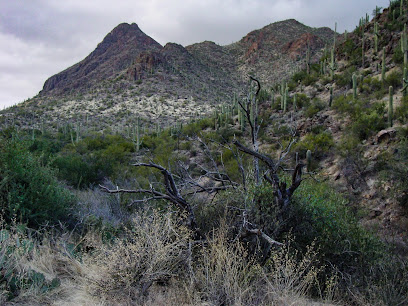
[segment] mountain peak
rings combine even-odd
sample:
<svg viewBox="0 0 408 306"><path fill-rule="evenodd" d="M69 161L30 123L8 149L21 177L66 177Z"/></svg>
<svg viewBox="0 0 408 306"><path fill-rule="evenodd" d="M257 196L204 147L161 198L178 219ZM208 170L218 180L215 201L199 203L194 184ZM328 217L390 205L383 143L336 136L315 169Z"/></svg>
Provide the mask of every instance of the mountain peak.
<svg viewBox="0 0 408 306"><path fill-rule="evenodd" d="M132 24L126 23L121 23L113 29L110 33L110 34L115 35L122 35L128 33L135 33L142 32L139 27L136 23L130 23Z"/></svg>
<svg viewBox="0 0 408 306"><path fill-rule="evenodd" d="M50 78L45 82L42 93L45 93L54 90L58 92L64 92L89 87L90 83L114 77L120 72L130 66L137 56L145 51L154 50L158 51L162 49L161 45L142 31L136 23L129 24L127 23L122 23L117 26L109 33L105 37L98 45L94 51L82 61L60 73Z"/></svg>

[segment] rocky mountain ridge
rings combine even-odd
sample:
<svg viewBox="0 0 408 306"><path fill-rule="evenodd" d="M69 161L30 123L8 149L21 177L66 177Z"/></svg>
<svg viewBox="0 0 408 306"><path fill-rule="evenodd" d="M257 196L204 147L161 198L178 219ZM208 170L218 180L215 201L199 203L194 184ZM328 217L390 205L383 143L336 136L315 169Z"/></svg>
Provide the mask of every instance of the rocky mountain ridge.
<svg viewBox="0 0 408 306"><path fill-rule="evenodd" d="M163 46L141 31L138 25L124 23L119 25L108 34L92 53L80 62L49 78L45 83L42 91L35 97L17 106L18 112L30 113L31 122L22 125L40 124L37 118L55 125L57 120L71 122L84 118L94 123L96 130L114 126L119 130L129 124L129 118L141 117L143 121L151 125L158 123L163 127L176 120L186 121L197 116L209 114L217 106L231 102L233 96L240 94L244 88L250 74L259 78L265 89L286 78L292 73L305 65L304 58L308 44L312 53L312 59L316 60L320 57L322 48L334 37L334 32L327 28L311 28L292 19L274 23L246 35L239 41L230 45L223 46L207 41L184 47L171 42ZM4 112L11 114L15 110L9 109Z"/></svg>

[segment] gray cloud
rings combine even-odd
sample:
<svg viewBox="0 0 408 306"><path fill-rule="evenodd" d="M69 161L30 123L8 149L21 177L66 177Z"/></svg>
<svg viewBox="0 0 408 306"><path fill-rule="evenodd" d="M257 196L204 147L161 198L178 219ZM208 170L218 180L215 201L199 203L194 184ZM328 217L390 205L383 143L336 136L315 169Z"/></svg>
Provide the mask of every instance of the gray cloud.
<svg viewBox="0 0 408 306"><path fill-rule="evenodd" d="M228 44L238 40L249 32L274 22L290 18L294 18L307 25L315 27L328 26L334 29L334 22L338 21L338 32L352 31L358 23L359 18L372 11L376 5L384 7L388 6L389 0L368 0L364 1L346 0L251 0L149 0L68 0L64 1L46 0L0 0L0 107L14 104L34 95L40 91L45 80L50 76L78 62L90 53L109 31L122 22L136 22L143 31L163 45L168 42L175 42L186 45L207 40L214 41L219 44Z"/></svg>

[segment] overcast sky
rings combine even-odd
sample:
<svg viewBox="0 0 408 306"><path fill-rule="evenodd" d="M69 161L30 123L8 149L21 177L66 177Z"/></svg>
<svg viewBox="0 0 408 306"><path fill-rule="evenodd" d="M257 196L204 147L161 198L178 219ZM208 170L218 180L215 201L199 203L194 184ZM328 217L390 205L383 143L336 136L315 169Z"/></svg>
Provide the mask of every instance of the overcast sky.
<svg viewBox="0 0 408 306"><path fill-rule="evenodd" d="M338 32L353 30L358 23L359 18L367 13L371 14L376 5L383 7L388 6L389 0L219 0L62 0L0 0L0 108L20 102L37 94L41 89L46 79L85 58L107 34L117 25L122 22L137 23L142 31L163 45L168 42L175 42L185 46L193 43L209 40L224 45L237 41L251 31L277 21L293 18L307 25L314 27L328 26L334 29L334 22L338 22Z"/></svg>

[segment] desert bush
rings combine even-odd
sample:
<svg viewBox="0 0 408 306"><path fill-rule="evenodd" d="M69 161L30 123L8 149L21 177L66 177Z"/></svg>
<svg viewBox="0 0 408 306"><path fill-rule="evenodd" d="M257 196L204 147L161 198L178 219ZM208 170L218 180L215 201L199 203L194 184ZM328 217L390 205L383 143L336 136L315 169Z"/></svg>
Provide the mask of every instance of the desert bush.
<svg viewBox="0 0 408 306"><path fill-rule="evenodd" d="M351 87L352 85L352 76L355 71L356 71L356 67L354 66L350 66L352 67L347 68L344 72L337 74L334 75L334 79L338 87Z"/></svg>
<svg viewBox="0 0 408 306"><path fill-rule="evenodd" d="M300 93L301 94L297 94L297 99L296 104L297 102L297 107L301 108L306 107L310 104L310 99L306 94Z"/></svg>
<svg viewBox="0 0 408 306"><path fill-rule="evenodd" d="M300 156L305 158L307 150L311 150L314 157L319 158L326 154L334 144L333 138L330 132L327 131L323 132L319 132L318 134L310 133L305 136L304 139L299 142L294 146L293 150L299 153L299 157Z"/></svg>
<svg viewBox="0 0 408 306"><path fill-rule="evenodd" d="M385 77L385 83L387 89L389 86L393 86L394 90L402 86L402 72L400 71L394 71L387 75L386 79Z"/></svg>
<svg viewBox="0 0 408 306"><path fill-rule="evenodd" d="M408 168L407 164L408 158L408 151L407 147L408 143L408 138L403 138L398 145L398 149L392 157L388 159L387 164L384 168L387 169L383 172L382 176L385 181L391 181L395 188L391 191L394 197L398 200L399 204L403 207L405 211L408 211Z"/></svg>
<svg viewBox="0 0 408 306"><path fill-rule="evenodd" d="M306 299L312 288L317 286L316 277L320 270L319 263L315 261L315 250L311 246L304 256L293 250L289 243L281 249L272 251L265 265L261 266L254 258L248 255L246 247L236 240L231 242L225 227L221 226L218 230L214 231L209 238L208 245L199 251L197 260L194 266L195 283L194 290L200 295L199 301L213 305L286 305L290 304L307 305L311 302Z"/></svg>
<svg viewBox="0 0 408 306"><path fill-rule="evenodd" d="M310 118L311 118L317 114L319 112L324 109L325 105L322 101L318 99L314 99L310 104L305 110L305 115Z"/></svg>
<svg viewBox="0 0 408 306"><path fill-rule="evenodd" d="M36 248L38 247L35 239L31 237L30 233L26 227L22 225L5 226L3 223L0 230L0 285L1 289L0 296L0 301L2 305L8 300L16 300L26 295L33 296L40 296L60 286L60 280L56 277L52 278L37 269L33 269L28 263L35 257Z"/></svg>
<svg viewBox="0 0 408 306"><path fill-rule="evenodd" d="M184 126L183 125L182 134L188 136L193 136L197 135L202 131L208 128L212 128L214 127L214 123L212 119L210 118L206 118L204 119L200 119L199 121L188 124Z"/></svg>
<svg viewBox="0 0 408 306"><path fill-rule="evenodd" d="M77 188L86 188L92 185L102 183L105 178L110 177L115 178L122 175L123 166L127 167L130 162L131 153L135 151L135 147L133 143L117 135L103 136L99 135L94 137L88 137L75 144L68 144L63 149L54 159L52 165L58 169L58 178Z"/></svg>
<svg viewBox="0 0 408 306"><path fill-rule="evenodd" d="M19 222L26 223L31 227L36 228L46 223L54 223L68 221L68 211L74 207L74 197L70 192L62 187L56 178L56 173L51 167L41 164L38 158L28 151L28 144L17 140L7 140L0 143L0 176L1 180L0 189L0 203L3 217L8 224L13 219L17 219Z"/></svg>
<svg viewBox="0 0 408 306"><path fill-rule="evenodd" d="M326 184L309 181L304 181L294 195L293 204L295 212L289 222L293 229L292 232L295 238L294 243L304 251L306 246L314 242L319 251L319 255L321 262L329 262L342 273L356 273L356 271L363 273L369 273L370 266L377 260L383 257L385 253L385 247L374 235L366 231L360 227L354 214L350 213L346 200Z"/></svg>
<svg viewBox="0 0 408 306"><path fill-rule="evenodd" d="M368 110L365 112L359 112L359 115L354 116L354 120L351 126L351 131L361 140L367 139L370 136L386 127L386 124L384 118L384 114L385 112L383 103L378 105L372 109Z"/></svg>
<svg viewBox="0 0 408 306"><path fill-rule="evenodd" d="M255 291L254 280L259 277L260 267L247 260L245 248L239 242L229 243L225 230L221 228L220 230L214 232L207 247L201 249L199 255L198 260L195 266L196 283L197 291L201 292L200 299L205 302L214 305L248 305L253 304L251 298Z"/></svg>
<svg viewBox="0 0 408 306"><path fill-rule="evenodd" d="M370 77L365 77L367 78L364 78L363 82L359 84L359 87L360 93L371 94L371 93L381 91L383 85L381 81L379 79ZM385 92L384 91L381 92L384 92L383 94L385 94Z"/></svg>
<svg viewBox="0 0 408 306"><path fill-rule="evenodd" d="M366 290L362 291L355 288L352 289L355 302L362 305L406 305L408 302L408 264L406 261L390 256L385 259L374 263L370 270L369 274L364 275L363 285Z"/></svg>
<svg viewBox="0 0 408 306"><path fill-rule="evenodd" d="M392 59L395 64L399 64L403 63L404 55L401 49L402 48L395 48L394 51L392 58Z"/></svg>
<svg viewBox="0 0 408 306"><path fill-rule="evenodd" d="M191 235L188 230L178 225L176 220L169 214L156 211L146 211L135 215L133 221L123 237L117 238L112 245L98 245L95 251L95 256L91 259L102 269L96 281L95 292L107 298L116 303L127 299L134 300L140 299L148 290L151 285L156 282L165 282L171 278L183 275L187 269L188 242Z"/></svg>
<svg viewBox="0 0 408 306"><path fill-rule="evenodd" d="M406 123L408 119L408 96L406 96L402 98L401 103L395 110L395 118L399 120L402 123Z"/></svg>

